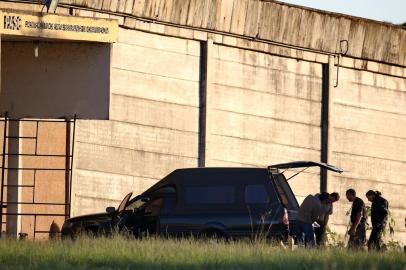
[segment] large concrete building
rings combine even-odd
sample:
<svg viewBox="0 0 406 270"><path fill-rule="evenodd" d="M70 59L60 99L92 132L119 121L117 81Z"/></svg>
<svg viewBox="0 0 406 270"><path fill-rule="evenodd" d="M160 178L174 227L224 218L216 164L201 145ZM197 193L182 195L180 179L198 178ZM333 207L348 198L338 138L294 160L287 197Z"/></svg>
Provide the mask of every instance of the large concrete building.
<svg viewBox="0 0 406 270"><path fill-rule="evenodd" d="M43 15L38 1L0 1L1 20L1 84L0 111L15 120L7 122L3 149L12 149L21 154L38 148L39 153L33 161L31 156L3 154L5 183L3 201L23 201L27 198L44 203L59 201L60 205L9 204L3 213L60 213L76 215L105 210L105 206L117 204L128 191L139 193L176 168L203 166L262 166L296 160L311 160L327 162L343 168L345 173L337 175L310 169L289 182L300 201L307 194L323 190L339 192L342 196L331 222L334 230L344 235L349 220L345 213L351 207L343 195L348 188L354 187L362 198L368 189L379 189L389 201L392 215L396 223L396 238L404 242L406 238L404 224L406 205L402 198L406 182L406 29L395 25L269 1L249 0L120 0L86 1L60 0L55 15ZM65 216L33 216L8 215L2 229L13 233L24 232L29 234L46 232L52 219L61 224ZM29 119L56 119L62 116L71 118L75 113L77 117L74 129L70 121L29 122ZM50 161L50 152L60 153L60 160ZM53 172L43 168L60 168L59 176L50 176ZM7 173L11 165L33 170L17 170ZM59 179L59 185L49 182L51 178ZM43 219L37 226L34 219ZM28 138L35 138L35 146Z"/></svg>

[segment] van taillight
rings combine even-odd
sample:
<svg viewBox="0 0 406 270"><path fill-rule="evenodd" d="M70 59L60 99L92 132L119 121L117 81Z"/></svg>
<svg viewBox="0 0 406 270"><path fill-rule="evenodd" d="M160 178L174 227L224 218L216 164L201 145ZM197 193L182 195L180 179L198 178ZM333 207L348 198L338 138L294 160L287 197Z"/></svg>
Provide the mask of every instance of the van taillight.
<svg viewBox="0 0 406 270"><path fill-rule="evenodd" d="M284 209L284 213L282 221L284 223L282 224L289 225L289 222L288 213L285 207Z"/></svg>

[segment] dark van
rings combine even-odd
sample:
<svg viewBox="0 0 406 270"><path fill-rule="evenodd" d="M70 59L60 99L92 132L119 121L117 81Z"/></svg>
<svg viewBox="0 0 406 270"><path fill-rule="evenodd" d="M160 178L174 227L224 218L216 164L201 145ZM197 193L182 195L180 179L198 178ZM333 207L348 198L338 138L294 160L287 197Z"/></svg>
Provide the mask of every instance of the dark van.
<svg viewBox="0 0 406 270"><path fill-rule="evenodd" d="M145 234L155 234L169 236L213 236L229 238L250 237L261 235L279 240L286 240L294 225L297 211L299 207L298 203L284 175L280 170L316 166L341 173L341 169L323 163L306 161L273 165L266 168L201 168L179 169L174 171L140 195L131 199L132 193L128 194L123 200L117 209L108 206L105 213L82 216L67 219L62 228L62 236L73 236L79 232L108 233L113 229L129 231L137 236Z"/></svg>

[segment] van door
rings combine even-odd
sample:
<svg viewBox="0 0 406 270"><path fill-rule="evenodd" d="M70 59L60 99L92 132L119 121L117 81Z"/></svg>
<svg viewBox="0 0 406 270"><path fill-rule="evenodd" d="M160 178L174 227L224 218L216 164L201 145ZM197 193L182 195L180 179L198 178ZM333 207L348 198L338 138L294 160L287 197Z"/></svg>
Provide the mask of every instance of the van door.
<svg viewBox="0 0 406 270"><path fill-rule="evenodd" d="M162 208L164 207L165 197L169 196L176 196L176 189L173 185L160 187L159 189L148 192L136 197L136 199L129 204L128 208L133 209L134 213L127 223L129 227L133 228L135 234L139 235L144 233L155 234L160 232L160 217Z"/></svg>
<svg viewBox="0 0 406 270"><path fill-rule="evenodd" d="M178 234L189 235L198 235L211 230L216 230L228 236L233 236L235 232L241 231L240 225L241 217L241 208L237 201L239 190L238 186L233 184L222 183L221 180L217 183L191 183L181 187L180 191L178 207L175 212L171 220L166 219L169 224L167 224L168 230L176 230Z"/></svg>
<svg viewBox="0 0 406 270"><path fill-rule="evenodd" d="M131 229L136 236L141 236L147 234L147 235L152 234L156 234L159 230L159 214L161 210L163 201L163 197L156 197L154 198L150 198L148 202L146 202L138 208L134 210L133 214L126 223L127 227Z"/></svg>
<svg viewBox="0 0 406 270"><path fill-rule="evenodd" d="M168 195L163 198L163 205L160 212L159 221L159 234L165 236L174 236L178 235L179 227L177 213L176 215L177 198L176 194L170 194L172 195Z"/></svg>

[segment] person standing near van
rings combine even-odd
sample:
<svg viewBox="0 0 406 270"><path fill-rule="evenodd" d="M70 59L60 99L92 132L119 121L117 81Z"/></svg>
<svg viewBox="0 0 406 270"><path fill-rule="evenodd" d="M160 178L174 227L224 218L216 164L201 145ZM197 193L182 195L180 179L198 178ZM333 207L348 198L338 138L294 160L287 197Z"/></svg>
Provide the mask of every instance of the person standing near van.
<svg viewBox="0 0 406 270"><path fill-rule="evenodd" d="M330 195L326 192L324 192L319 195L308 195L303 202L300 207L298 213L296 221L296 235L298 242L302 244L304 243L308 246L315 246L315 238L313 226L313 223L317 221L322 213L323 212L322 205L327 205L330 200Z"/></svg>
<svg viewBox="0 0 406 270"><path fill-rule="evenodd" d="M382 248L382 234L386 226L387 221L388 217L388 201L382 197L380 191L375 191L369 190L366 194L366 196L371 203L372 201L371 212L371 217L372 229L368 243L368 250L376 250L380 251Z"/></svg>
<svg viewBox="0 0 406 270"><path fill-rule="evenodd" d="M353 249L358 249L362 248L365 244L366 238L366 216L365 205L362 199L356 197L356 193L354 189L348 189L346 192L346 196L348 201L352 202L350 217L350 222L351 226L348 232L350 237L348 243L348 248Z"/></svg>
<svg viewBox="0 0 406 270"><path fill-rule="evenodd" d="M322 212L317 222L319 225L319 227L315 227L314 229L316 238L316 244L319 245L324 245L325 241L325 237L326 227L328 223L330 215L332 215L333 211L333 203L337 202L340 198L339 194L336 192L334 192L330 194L329 204L322 205Z"/></svg>

